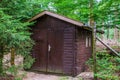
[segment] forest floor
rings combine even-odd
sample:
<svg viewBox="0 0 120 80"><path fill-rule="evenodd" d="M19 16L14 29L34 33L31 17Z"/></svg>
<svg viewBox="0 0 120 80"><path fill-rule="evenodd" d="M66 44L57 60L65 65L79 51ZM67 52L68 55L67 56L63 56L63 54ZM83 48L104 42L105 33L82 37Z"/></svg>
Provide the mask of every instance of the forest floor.
<svg viewBox="0 0 120 80"><path fill-rule="evenodd" d="M50 74L46 74L31 72L27 72L26 76L22 79L25 80L83 80L84 77L84 80L92 80L93 76L93 73L91 72L84 72L79 75L75 77L67 76L63 76L61 75L62 76L58 75L53 74L55 75Z"/></svg>
<svg viewBox="0 0 120 80"><path fill-rule="evenodd" d="M60 76L52 75L48 74L44 74L32 72L27 72L26 76L22 79L25 80L59 80Z"/></svg>

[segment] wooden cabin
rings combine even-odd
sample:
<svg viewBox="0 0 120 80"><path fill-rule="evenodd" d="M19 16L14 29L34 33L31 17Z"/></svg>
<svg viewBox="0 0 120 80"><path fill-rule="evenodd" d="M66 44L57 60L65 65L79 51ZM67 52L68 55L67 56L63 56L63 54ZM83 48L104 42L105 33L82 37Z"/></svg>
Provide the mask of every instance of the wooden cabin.
<svg viewBox="0 0 120 80"><path fill-rule="evenodd" d="M35 61L33 65L32 66L31 70L35 70L44 72L49 73L58 73L70 75L75 76L80 73L86 70L86 61L91 57L92 53L92 30L90 27L84 26L84 24L80 22L76 21L60 15L48 11L44 11L42 12L31 19L28 21L36 21L36 23L31 27L32 29L32 33L33 33L31 37L35 42L35 44L31 53L32 53L32 57L35 58Z"/></svg>

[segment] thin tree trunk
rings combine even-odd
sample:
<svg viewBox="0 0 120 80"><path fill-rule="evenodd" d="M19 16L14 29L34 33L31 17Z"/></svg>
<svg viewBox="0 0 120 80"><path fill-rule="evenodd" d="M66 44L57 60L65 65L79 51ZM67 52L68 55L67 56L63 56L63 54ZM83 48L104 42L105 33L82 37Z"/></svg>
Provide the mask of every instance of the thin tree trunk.
<svg viewBox="0 0 120 80"><path fill-rule="evenodd" d="M104 34L100 34L101 36L102 41L104 38ZM102 28L102 31L104 31L104 25Z"/></svg>
<svg viewBox="0 0 120 80"><path fill-rule="evenodd" d="M114 40L117 41L117 33L118 35L117 31L118 32L116 27L115 29L114 27Z"/></svg>
<svg viewBox="0 0 120 80"><path fill-rule="evenodd" d="M1 46L0 51L0 75L4 74L3 73L3 57L4 53L3 46Z"/></svg>
<svg viewBox="0 0 120 80"><path fill-rule="evenodd" d="M120 31L118 29L118 41L119 43L120 35Z"/></svg>
<svg viewBox="0 0 120 80"><path fill-rule="evenodd" d="M117 27L115 25L115 27L116 33L115 31L116 35L115 33L116 41L118 44L119 36L119 31ZM118 22L119 17L117 16L119 16L119 12L117 10L115 11L114 12L115 18L115 22ZM118 5L114 7L116 8L117 9L118 9Z"/></svg>
<svg viewBox="0 0 120 80"><path fill-rule="evenodd" d="M107 33L107 40L109 40L109 28L108 26Z"/></svg>
<svg viewBox="0 0 120 80"><path fill-rule="evenodd" d="M13 47L11 50L11 65L14 65L15 55L15 49Z"/></svg>
<svg viewBox="0 0 120 80"><path fill-rule="evenodd" d="M93 48L92 52L94 61L93 63L94 67L93 65L94 75L94 80L97 80L97 77L95 75L97 74L96 63L96 30L94 18L93 15L94 17L93 11L93 7L94 3L93 0L90 0L90 25L93 29L92 34L92 48L93 46L92 50Z"/></svg>
<svg viewBox="0 0 120 80"><path fill-rule="evenodd" d="M116 42L116 28L114 28L114 39Z"/></svg>

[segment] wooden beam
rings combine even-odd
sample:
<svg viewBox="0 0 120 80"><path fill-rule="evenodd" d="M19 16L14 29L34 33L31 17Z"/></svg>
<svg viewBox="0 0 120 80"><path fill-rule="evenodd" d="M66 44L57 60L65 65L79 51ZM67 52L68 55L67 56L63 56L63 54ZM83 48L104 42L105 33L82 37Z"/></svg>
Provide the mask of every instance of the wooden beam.
<svg viewBox="0 0 120 80"><path fill-rule="evenodd" d="M116 56L120 57L120 54L113 49L108 45L102 41L99 37L96 36L96 39L100 42L106 47L113 52Z"/></svg>

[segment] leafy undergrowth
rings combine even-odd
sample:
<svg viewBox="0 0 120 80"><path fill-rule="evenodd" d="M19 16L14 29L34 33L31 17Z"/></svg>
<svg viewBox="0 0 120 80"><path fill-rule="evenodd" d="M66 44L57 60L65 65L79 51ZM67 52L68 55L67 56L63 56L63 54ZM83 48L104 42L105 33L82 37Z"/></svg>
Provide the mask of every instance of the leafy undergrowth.
<svg viewBox="0 0 120 80"><path fill-rule="evenodd" d="M61 77L60 80L68 80L70 78L66 76L65 77Z"/></svg>
<svg viewBox="0 0 120 80"><path fill-rule="evenodd" d="M106 54L101 52L97 52L97 56L96 57L97 61L96 65L97 63L97 74L95 74L99 79L104 80L120 80L120 76L119 78L120 74L120 58L115 56L112 56L106 53ZM93 63L93 59L92 58L90 59L89 60L87 63L91 69L92 71Z"/></svg>

